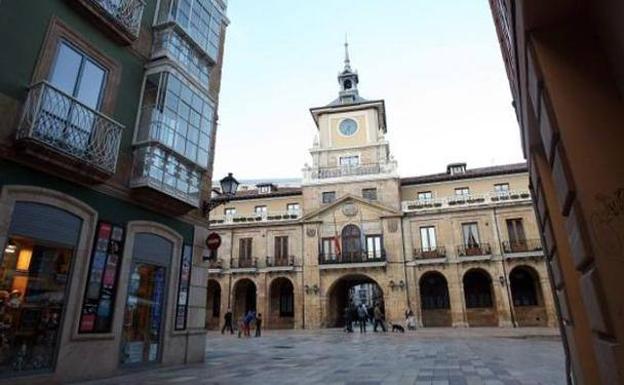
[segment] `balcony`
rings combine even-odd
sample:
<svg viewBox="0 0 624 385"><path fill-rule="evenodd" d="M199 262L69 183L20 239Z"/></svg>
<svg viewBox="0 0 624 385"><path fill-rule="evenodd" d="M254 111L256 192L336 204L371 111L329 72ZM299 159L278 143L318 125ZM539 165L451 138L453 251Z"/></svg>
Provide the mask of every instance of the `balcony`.
<svg viewBox="0 0 624 385"><path fill-rule="evenodd" d="M300 212L296 211L280 213L267 213L256 215L247 216L241 215L228 215L220 217L221 218L212 219L208 222L212 225L252 224L257 223L277 222L297 220L301 217Z"/></svg>
<svg viewBox="0 0 624 385"><path fill-rule="evenodd" d="M218 259L213 259L208 262L208 273L218 273L216 274L222 273L224 266L224 262L222 258L216 258Z"/></svg>
<svg viewBox="0 0 624 385"><path fill-rule="evenodd" d="M230 262L230 269L236 272L247 272L247 271L251 272L255 272L258 267L258 262L257 258L252 257L248 258L232 258Z"/></svg>
<svg viewBox="0 0 624 385"><path fill-rule="evenodd" d="M442 246L438 247L428 248L418 248L413 250L413 260L439 259L446 259L446 249Z"/></svg>
<svg viewBox="0 0 624 385"><path fill-rule="evenodd" d="M465 244L457 246L457 254L461 260L474 260L487 259L491 258L492 253L491 248L489 243L481 242L482 243L466 245Z"/></svg>
<svg viewBox="0 0 624 385"><path fill-rule="evenodd" d="M543 256L543 251L542 244L540 239L527 239L529 240L511 241L503 241L502 243L503 253L508 257L520 257Z"/></svg>
<svg viewBox="0 0 624 385"><path fill-rule="evenodd" d="M75 0L94 14L97 18L119 36L125 43L131 43L138 38L140 31L142 17L145 5L144 0Z"/></svg>
<svg viewBox="0 0 624 385"><path fill-rule="evenodd" d="M382 249L381 253L374 255L366 252L350 253L344 253L340 255L330 254L325 254L323 253L319 254L319 261L320 269L346 268L369 267L386 267L386 251Z"/></svg>
<svg viewBox="0 0 624 385"><path fill-rule="evenodd" d="M16 139L31 155L39 157L47 161L59 155L56 163L73 171L77 169L88 177L99 180L109 177L115 173L123 126L119 123L82 103L76 99L44 81L31 86L25 103L22 117L17 132ZM30 143L38 147L36 151L31 151ZM50 154L46 152L38 151L40 149L50 150Z"/></svg>
<svg viewBox="0 0 624 385"><path fill-rule="evenodd" d="M503 193L493 191L483 194L473 194L467 195L446 197L427 199L408 201L402 201L402 211L409 212L427 211L429 210L470 207L491 204L505 204L509 202L531 202L531 194L527 191L511 191Z"/></svg>
<svg viewBox="0 0 624 385"><path fill-rule="evenodd" d="M294 256L274 257L268 256L270 257L266 257L266 261L265 262L267 267L289 267L294 266Z"/></svg>
<svg viewBox="0 0 624 385"><path fill-rule="evenodd" d="M394 160L382 161L384 162L365 164L340 166L334 167L309 167L303 169L303 184L313 184L327 179L340 178L356 178L362 176L372 176L376 175L385 176L393 176L398 175L397 164Z"/></svg>

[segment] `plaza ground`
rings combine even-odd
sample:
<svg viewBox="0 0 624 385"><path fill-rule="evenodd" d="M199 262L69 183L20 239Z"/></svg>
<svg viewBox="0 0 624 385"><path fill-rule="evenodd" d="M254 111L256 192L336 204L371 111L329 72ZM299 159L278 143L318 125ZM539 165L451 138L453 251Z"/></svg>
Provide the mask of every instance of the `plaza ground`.
<svg viewBox="0 0 624 385"><path fill-rule="evenodd" d="M211 332L207 336L206 363L180 367L153 369L98 381L85 382L81 384L102 385L204 384L209 385L268 384L384 385L388 384L411 385L527 385L564 385L564 356L557 330L544 328L522 328L518 329L496 328L449 329L439 328L404 333L361 333L346 334L337 329L306 331L266 331L261 338L243 338Z"/></svg>

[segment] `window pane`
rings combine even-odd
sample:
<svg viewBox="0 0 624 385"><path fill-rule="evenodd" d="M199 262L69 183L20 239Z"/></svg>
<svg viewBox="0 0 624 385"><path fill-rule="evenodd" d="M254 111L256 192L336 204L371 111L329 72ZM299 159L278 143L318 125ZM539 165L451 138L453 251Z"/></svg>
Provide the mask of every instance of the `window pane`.
<svg viewBox="0 0 624 385"><path fill-rule="evenodd" d="M68 94L73 95L75 88L79 72L82 59L82 55L65 43L61 43L57 55L53 70L50 76L50 82L55 86Z"/></svg>
<svg viewBox="0 0 624 385"><path fill-rule="evenodd" d="M104 84L106 73L101 67L88 60L86 60L84 64L83 72L80 78L80 82L78 88L76 98L88 106L93 109L98 109L101 92Z"/></svg>
<svg viewBox="0 0 624 385"><path fill-rule="evenodd" d="M430 247L431 249L435 249L437 246L436 238L435 233L435 228L433 227L429 227L428 230L428 234Z"/></svg>

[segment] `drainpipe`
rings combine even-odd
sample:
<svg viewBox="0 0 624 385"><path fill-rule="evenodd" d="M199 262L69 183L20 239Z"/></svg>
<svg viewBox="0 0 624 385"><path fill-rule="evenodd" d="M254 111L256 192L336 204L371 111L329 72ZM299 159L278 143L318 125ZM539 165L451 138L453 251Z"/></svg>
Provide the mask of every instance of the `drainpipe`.
<svg viewBox="0 0 624 385"><path fill-rule="evenodd" d="M506 260L503 254L504 254L503 250L501 246L501 236L498 221L496 207L493 208L494 218L494 222L496 230L498 244L501 251L501 261L503 269L505 290L507 294L510 311L512 325L515 329L518 326L516 322L515 312L513 308L512 302L512 298L510 290L510 283L507 277Z"/></svg>
<svg viewBox="0 0 624 385"><path fill-rule="evenodd" d="M403 268L405 283L406 297L408 308L412 309L411 308L410 295L409 291L410 287L409 286L409 282L407 274L407 255L405 243L405 238L403 222L403 214L400 219L401 236L403 253ZM411 233L410 235L410 245L411 243Z"/></svg>

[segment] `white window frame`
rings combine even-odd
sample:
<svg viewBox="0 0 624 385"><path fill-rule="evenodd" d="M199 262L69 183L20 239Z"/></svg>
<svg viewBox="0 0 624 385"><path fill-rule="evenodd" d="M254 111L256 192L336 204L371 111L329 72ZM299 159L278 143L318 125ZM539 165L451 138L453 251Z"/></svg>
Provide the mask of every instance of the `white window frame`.
<svg viewBox="0 0 624 385"><path fill-rule="evenodd" d="M437 238L435 226L421 226L420 229L420 235L421 251L425 252L430 251L435 251L437 248Z"/></svg>
<svg viewBox="0 0 624 385"><path fill-rule="evenodd" d="M358 154L349 154L345 155L339 156L338 161L338 166L341 167L358 167L360 164L360 155ZM354 164L351 163L353 162L346 163L348 164L343 164L343 159L348 159L352 160L354 159L356 160Z"/></svg>
<svg viewBox="0 0 624 385"><path fill-rule="evenodd" d="M378 234L365 235L367 259L381 258L383 250L383 235Z"/></svg>
<svg viewBox="0 0 624 385"><path fill-rule="evenodd" d="M433 195L432 191L422 191L417 193L417 200L421 202L429 202L433 200Z"/></svg>
<svg viewBox="0 0 624 385"><path fill-rule="evenodd" d="M470 196L470 188L468 187L457 187L459 188L455 188L455 196L458 197L466 197Z"/></svg>

